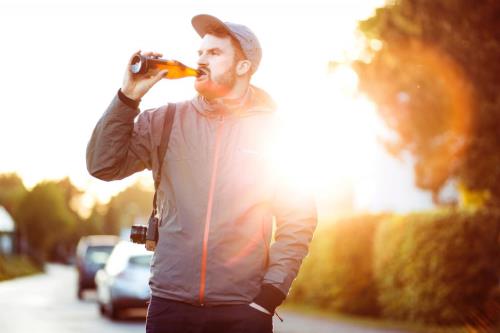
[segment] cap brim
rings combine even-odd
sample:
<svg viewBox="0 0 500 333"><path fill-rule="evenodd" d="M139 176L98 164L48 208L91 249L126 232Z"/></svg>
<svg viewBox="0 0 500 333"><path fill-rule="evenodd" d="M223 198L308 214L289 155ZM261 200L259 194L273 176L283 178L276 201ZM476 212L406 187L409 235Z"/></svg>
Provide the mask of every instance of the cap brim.
<svg viewBox="0 0 500 333"><path fill-rule="evenodd" d="M221 21L217 18L213 16L205 14L201 14L193 17L191 21L192 25L196 31L200 36L200 37L204 37L207 32L216 29L223 29L231 35L233 35L232 31Z"/></svg>

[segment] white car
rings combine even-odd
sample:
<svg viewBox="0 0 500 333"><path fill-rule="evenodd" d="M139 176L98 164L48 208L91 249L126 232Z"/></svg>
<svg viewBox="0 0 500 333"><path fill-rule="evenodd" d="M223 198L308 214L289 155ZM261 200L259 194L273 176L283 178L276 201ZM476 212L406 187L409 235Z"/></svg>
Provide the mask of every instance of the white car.
<svg viewBox="0 0 500 333"><path fill-rule="evenodd" d="M143 244L135 244L128 241L120 241L113 250L104 268L98 271L95 278L97 289L97 300L101 314L106 315L113 319L117 318L120 311L126 308L145 308L150 298L150 289L148 284L150 275L150 264L152 256L152 252L147 251Z"/></svg>

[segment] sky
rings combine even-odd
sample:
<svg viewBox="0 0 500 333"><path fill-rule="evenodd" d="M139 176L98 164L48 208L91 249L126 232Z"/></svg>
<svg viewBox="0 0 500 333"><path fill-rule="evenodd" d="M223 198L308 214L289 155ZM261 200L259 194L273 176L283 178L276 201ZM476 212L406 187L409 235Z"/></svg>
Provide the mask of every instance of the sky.
<svg viewBox="0 0 500 333"><path fill-rule="evenodd" d="M357 92L357 77L349 67L342 64L360 54L362 42L356 28L357 21L372 15L376 7L383 5L384 0L232 1L152 1L109 0L63 1L18 1L0 0L1 62L0 91L2 102L0 128L0 172L17 172L30 188L43 179L59 179L68 175L74 184L86 191L85 202L90 206L95 199L104 202L111 196L138 180L151 184L150 173L142 173L124 180L108 183L93 178L88 174L85 164L85 149L93 128L120 86L129 56L137 50L162 52L165 58L177 60L195 67L200 39L191 26L191 17L202 13L214 15L222 20L248 25L258 36L263 49L263 59L252 83L270 92L276 101L288 127L291 145L308 155L291 163L291 177L325 197L334 196L354 188L358 192L357 199L359 207L369 206L379 181L374 175L381 148L376 138L384 129L372 102ZM142 99L141 110L194 97L193 78L178 80L162 80ZM328 71L329 60L341 63L334 71ZM288 152L288 157L298 154L296 150ZM411 175L405 175L406 179L411 183Z"/></svg>

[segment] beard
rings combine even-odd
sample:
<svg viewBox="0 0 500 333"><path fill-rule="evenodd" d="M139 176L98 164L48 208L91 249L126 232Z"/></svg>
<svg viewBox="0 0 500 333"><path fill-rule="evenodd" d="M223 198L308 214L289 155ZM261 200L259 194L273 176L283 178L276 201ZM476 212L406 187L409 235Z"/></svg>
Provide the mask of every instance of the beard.
<svg viewBox="0 0 500 333"><path fill-rule="evenodd" d="M224 97L232 90L236 83L236 79L235 64L223 73L213 78L210 73L201 81L195 81L195 88L199 94L203 96L209 100L216 98Z"/></svg>

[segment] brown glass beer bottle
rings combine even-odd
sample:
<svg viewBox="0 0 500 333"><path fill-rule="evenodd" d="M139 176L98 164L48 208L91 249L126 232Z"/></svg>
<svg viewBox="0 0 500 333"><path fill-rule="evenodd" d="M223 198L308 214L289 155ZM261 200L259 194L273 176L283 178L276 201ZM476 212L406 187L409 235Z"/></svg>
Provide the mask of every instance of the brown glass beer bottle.
<svg viewBox="0 0 500 333"><path fill-rule="evenodd" d="M130 69L131 73L136 74L142 74L146 73L151 70L163 70L167 69L168 73L163 77L169 79L177 79L191 76L195 77L199 75L199 71L195 69L189 67L175 60L168 60L151 57L147 57L139 54L133 57L131 62Z"/></svg>

